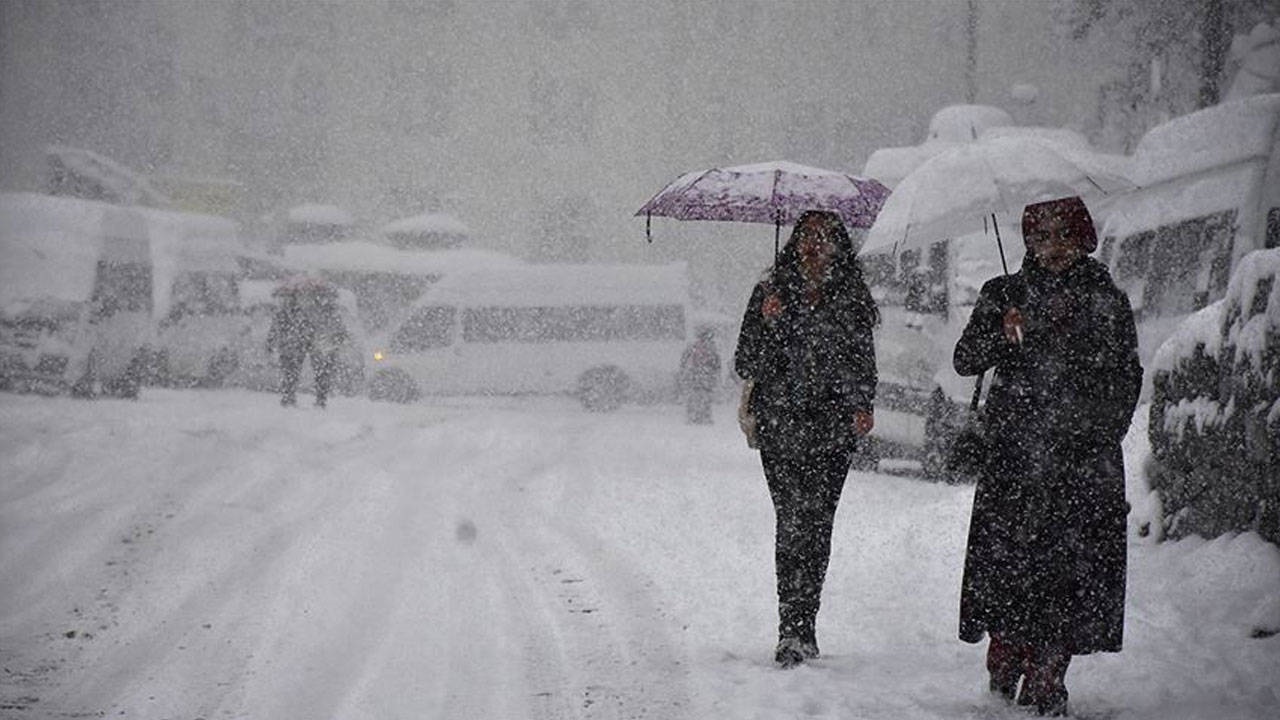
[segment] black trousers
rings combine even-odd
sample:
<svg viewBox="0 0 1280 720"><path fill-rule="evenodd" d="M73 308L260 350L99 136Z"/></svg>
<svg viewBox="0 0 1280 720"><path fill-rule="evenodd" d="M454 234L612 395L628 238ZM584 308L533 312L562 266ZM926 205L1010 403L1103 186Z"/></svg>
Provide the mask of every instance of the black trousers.
<svg viewBox="0 0 1280 720"><path fill-rule="evenodd" d="M810 427L780 423L761 430L761 459L775 511L776 523L775 558L779 607L779 635L814 642L816 617L829 560L834 519L842 490L850 468L852 449L848 441L841 442Z"/></svg>
<svg viewBox="0 0 1280 720"><path fill-rule="evenodd" d="M309 352L305 351L281 352L280 357L282 376L282 399L285 404L293 404L296 400L296 392L301 376L302 365L309 353L315 378L315 403L324 406L331 385L337 361L337 351L327 351L313 350Z"/></svg>

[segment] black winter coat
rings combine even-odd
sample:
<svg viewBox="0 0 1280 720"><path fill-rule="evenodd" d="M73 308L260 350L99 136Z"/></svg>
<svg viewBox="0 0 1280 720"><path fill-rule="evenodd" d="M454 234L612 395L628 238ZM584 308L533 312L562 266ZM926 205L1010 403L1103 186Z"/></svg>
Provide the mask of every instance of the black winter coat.
<svg viewBox="0 0 1280 720"><path fill-rule="evenodd" d="M1133 316L1127 297L1115 286L1104 266L1087 257L1058 276L1028 261L1017 274L987 281L954 353L954 367L963 376L995 368L984 413L984 426L991 450L975 491L960 604L960 639L977 643L985 632L1001 633L1012 640L1059 645L1074 654L1119 650L1122 644L1126 565L1126 504L1122 446L1143 382ZM1002 330L1003 313L1014 305L1024 314L1024 340L1019 346L1006 342Z"/></svg>
<svg viewBox="0 0 1280 720"><path fill-rule="evenodd" d="M822 300L812 308L795 291L779 290L783 306L781 316L770 320L762 316L764 298L775 291L769 281L756 284L746 309L735 354L735 370L742 378L755 381L749 408L756 419L758 432L765 438L782 425L820 441L852 449L856 443L854 416L857 411L873 411L877 380L873 332L875 310L868 292L830 282Z"/></svg>

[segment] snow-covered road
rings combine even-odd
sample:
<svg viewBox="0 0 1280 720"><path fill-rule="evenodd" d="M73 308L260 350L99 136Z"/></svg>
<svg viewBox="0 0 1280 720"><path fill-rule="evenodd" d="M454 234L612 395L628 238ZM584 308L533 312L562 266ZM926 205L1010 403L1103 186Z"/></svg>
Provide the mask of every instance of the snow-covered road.
<svg viewBox="0 0 1280 720"><path fill-rule="evenodd" d="M772 514L757 464L723 406L713 427L686 427L677 407L633 408L602 417L556 399L435 402L405 407L340 398L326 411L281 409L265 394L155 391L136 403L0 396L0 717L291 718L913 718L1022 717L985 696L982 648L955 641L955 609L971 489L852 473L837 522L832 568L818 629L825 657L791 673L773 669ZM1270 718L1279 715L1280 637L1250 637L1280 628L1280 552L1249 534L1206 542L1133 543L1126 652L1078 659L1067 679L1079 714L1130 718Z"/></svg>

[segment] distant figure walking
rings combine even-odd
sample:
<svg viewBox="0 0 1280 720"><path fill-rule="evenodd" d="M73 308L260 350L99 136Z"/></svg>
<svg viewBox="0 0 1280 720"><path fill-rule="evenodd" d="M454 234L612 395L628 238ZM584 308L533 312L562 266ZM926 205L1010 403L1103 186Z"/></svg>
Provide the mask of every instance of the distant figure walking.
<svg viewBox="0 0 1280 720"><path fill-rule="evenodd" d="M873 403L878 379L872 331L879 317L849 235L838 214L812 211L802 214L767 278L756 285L745 313L735 355L735 370L750 386L743 411L749 446L758 447L775 512L775 557L780 632L774 660L782 667L792 667L819 654L815 628L821 593L829 563L834 517L855 449L874 428Z"/></svg>
<svg viewBox="0 0 1280 720"><path fill-rule="evenodd" d="M995 368L983 424L990 449L975 489L960 601L959 639L973 644L988 636L987 666L991 691L1045 715L1067 714L1065 675L1072 655L1120 651L1124 624L1127 508L1121 441L1129 428L1142 383L1133 313L1126 296L1113 282L1105 266L1087 256L1098 245L1092 219L1082 200L1074 197L1026 206L1021 224L1028 252L1020 272L986 282L953 354L955 370L965 376Z"/></svg>
<svg viewBox="0 0 1280 720"><path fill-rule="evenodd" d="M325 408L337 363L338 350L349 337L338 312L336 289L312 278L301 278L288 281L273 293L280 301L280 306L273 319L267 340L267 353L278 351L282 375L281 392L281 406L294 406L303 363L310 356L315 379L315 406Z"/></svg>
<svg viewBox="0 0 1280 720"><path fill-rule="evenodd" d="M686 419L689 424L713 424L711 408L713 393L718 383L722 365L720 357L714 343L714 330L709 327L703 327L698 331L696 340L687 347L682 356L678 378L679 389L684 395L686 403Z"/></svg>

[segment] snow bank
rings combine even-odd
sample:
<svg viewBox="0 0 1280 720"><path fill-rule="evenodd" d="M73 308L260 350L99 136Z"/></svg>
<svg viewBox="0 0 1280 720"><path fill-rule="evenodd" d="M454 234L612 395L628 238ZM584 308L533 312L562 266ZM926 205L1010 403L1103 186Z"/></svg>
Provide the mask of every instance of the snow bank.
<svg viewBox="0 0 1280 720"><path fill-rule="evenodd" d="M301 224L328 225L346 227L354 225L354 219L348 212L337 206L313 203L306 203L291 208L286 212L287 222Z"/></svg>
<svg viewBox="0 0 1280 720"><path fill-rule="evenodd" d="M420 275L443 275L458 272L481 272L488 268L513 266L523 263L519 258L500 252L473 248L458 248L439 250L402 250L364 241L352 241L339 243L287 245L283 250L286 264L304 270L365 271Z"/></svg>

